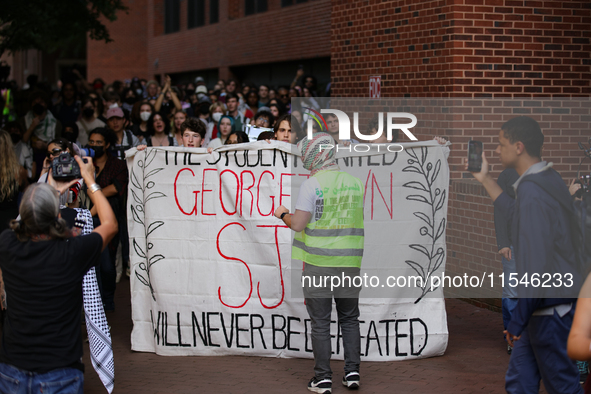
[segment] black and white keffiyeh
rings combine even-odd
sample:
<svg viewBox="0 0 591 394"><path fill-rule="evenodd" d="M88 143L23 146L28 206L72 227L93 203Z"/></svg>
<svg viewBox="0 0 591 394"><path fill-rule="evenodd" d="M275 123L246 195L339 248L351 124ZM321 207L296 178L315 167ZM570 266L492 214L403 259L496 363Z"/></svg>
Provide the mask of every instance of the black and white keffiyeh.
<svg viewBox="0 0 591 394"><path fill-rule="evenodd" d="M110 333L102 302L101 296L99 291L95 268L93 266L83 278L83 301L85 314L85 318L89 342L91 361L93 366L102 382L109 393L112 393L114 386L114 360ZM93 226L92 217L89 210L80 208L75 208L77 215L75 222L75 226L82 229L82 235L90 234L93 230Z"/></svg>

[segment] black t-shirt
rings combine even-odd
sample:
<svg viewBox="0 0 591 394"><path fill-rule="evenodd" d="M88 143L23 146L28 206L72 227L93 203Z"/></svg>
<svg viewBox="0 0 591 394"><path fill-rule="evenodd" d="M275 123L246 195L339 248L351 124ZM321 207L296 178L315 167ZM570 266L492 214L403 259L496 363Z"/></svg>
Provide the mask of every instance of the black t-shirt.
<svg viewBox="0 0 591 394"><path fill-rule="evenodd" d="M7 312L0 351L0 361L31 372L44 373L55 369L69 367L83 369L81 362L82 352L82 342L80 326L82 306L82 280L87 271L97 263L102 247L102 237L96 233L63 240L34 241L20 242L12 230L6 230L0 236L0 261L7 297Z"/></svg>

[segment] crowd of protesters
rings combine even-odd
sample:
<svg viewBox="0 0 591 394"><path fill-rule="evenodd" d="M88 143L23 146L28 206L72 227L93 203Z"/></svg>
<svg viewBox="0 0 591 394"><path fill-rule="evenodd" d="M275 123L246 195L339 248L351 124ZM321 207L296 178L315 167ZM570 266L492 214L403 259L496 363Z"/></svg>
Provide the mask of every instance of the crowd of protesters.
<svg viewBox="0 0 591 394"><path fill-rule="evenodd" d="M249 131L259 128L256 134L259 140L278 140L293 144L304 137L303 128L302 106L320 109L316 78L298 70L290 86L243 83L233 79L217 81L213 86L207 86L203 77L198 77L192 82L176 85L168 75L161 82L136 78L108 83L99 78L88 82L76 69L67 76L53 89L34 75L28 76L26 85L19 89L14 82L9 82L10 95L0 96L0 105L3 109L0 125L6 137L0 148L7 151L14 151L15 155L3 155L2 171L12 173L4 179L10 184L2 190L0 231L8 228L9 222L18 215L17 192L23 193L26 185L37 182L46 182L52 161L62 153L81 154L81 149L91 148L94 152L96 182L102 189L118 219L119 232L101 255L99 279L105 310L114 310L113 297L116 283L126 270L129 258L125 203L128 178L124 152L133 147L179 146L214 149L225 145L250 142L253 138ZM72 190L74 203L66 195L60 197L60 204L72 207L87 206L94 217L96 227L100 224L81 180ZM305 104L292 108L291 99L300 97ZM292 113L297 121L292 125Z"/></svg>
<svg viewBox="0 0 591 394"><path fill-rule="evenodd" d="M304 108L318 110L326 104L319 96L316 79L299 69L291 86L254 85L233 80L221 80L209 87L201 76L187 84L175 84L168 75L162 83L134 78L126 82L116 81L108 85L102 80L86 81L77 70L61 83L58 90L52 90L32 76L27 79L27 85L20 89L12 84L10 100L0 102L2 109L0 141L0 232L8 228L11 220L17 218L19 196L30 183L51 183L50 169L52 161L61 154L82 155L82 149L89 148L94 151L94 186L103 193L115 214L118 232L103 238L104 248L98 259L100 289L105 312L114 310L113 296L118 278L126 269L129 259L129 240L127 234L126 206L128 175L124 152L133 147L169 147L208 148L209 152L225 145L252 142L254 129L258 140L275 140L294 145L306 137ZM59 205L73 208L88 207L94 221L94 228L101 228L100 214L85 191L84 183L81 179L59 198ZM561 379L542 376L548 389L551 380L565 385L551 392L562 392L568 383L570 392L581 392L578 383L579 375L565 354L568 329L562 329L559 348L562 362L569 373L562 373ZM517 138L508 130L502 132L512 136L506 146L514 146L535 133L540 149L544 139L538 124L523 116L513 123L523 122ZM312 122L314 133L326 132L330 141L345 145L358 142L340 140L338 118L334 115L326 114L326 127ZM511 353L524 327L515 332L516 320L510 316L515 306L506 310L505 331ZM509 392L519 392L523 373L518 371L519 358L513 356L507 386ZM502 193L501 188L483 172L474 176L486 186L494 202ZM509 262L513 253L512 244L508 242L498 244ZM395 142L399 136L395 132L390 141L383 135L372 143ZM367 134L373 134L380 127L375 119L369 123ZM574 314L576 300L568 300L568 311L571 321ZM537 392L540 376L528 380L533 391ZM541 162L541 153L523 155L536 163ZM579 364L581 377L587 374L587 364ZM526 340L522 340L517 350L518 355L523 354ZM514 168L521 158L513 158L506 168ZM537 372L533 355L526 365ZM516 305L516 295L504 295ZM553 366L542 363L538 366L542 371ZM586 291L591 293L591 280L587 280ZM115 268L119 258L122 268L118 273ZM591 324L587 319L583 325L588 328ZM552 312L557 305L548 304ZM571 194L577 192L576 187L571 187ZM101 242L97 239L97 255Z"/></svg>

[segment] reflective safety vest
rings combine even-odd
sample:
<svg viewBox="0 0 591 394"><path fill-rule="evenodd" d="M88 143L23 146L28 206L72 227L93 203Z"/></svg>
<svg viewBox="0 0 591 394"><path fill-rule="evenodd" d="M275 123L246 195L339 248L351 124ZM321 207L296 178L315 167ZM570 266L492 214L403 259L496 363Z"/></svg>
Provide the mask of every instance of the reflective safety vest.
<svg viewBox="0 0 591 394"><path fill-rule="evenodd" d="M320 171L312 177L318 180L320 190L316 189L317 200L315 211L311 214L318 220L308 223L304 231L296 233L292 248L292 258L300 260L312 265L326 267L360 267L363 254L364 243L363 198L364 187L361 181L357 178L344 172L330 171Z"/></svg>

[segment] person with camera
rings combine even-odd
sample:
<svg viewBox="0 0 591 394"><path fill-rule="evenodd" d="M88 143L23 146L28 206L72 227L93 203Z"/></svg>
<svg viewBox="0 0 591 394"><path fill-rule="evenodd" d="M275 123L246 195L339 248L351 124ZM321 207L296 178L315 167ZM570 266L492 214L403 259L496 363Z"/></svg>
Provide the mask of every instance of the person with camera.
<svg viewBox="0 0 591 394"><path fill-rule="evenodd" d="M0 350L0 392L47 392L58 387L65 393L83 393L82 337L80 327L82 304L82 280L87 271L96 264L101 252L117 233L117 221L106 198L94 178L94 164L91 158L86 158L87 162L76 156L82 177L89 186L89 195L102 222L90 235L71 237L66 222L59 216L59 195L66 192L76 180L69 182L56 182L50 171L47 184L43 183L32 184L26 191L20 205L20 220L12 221L10 230L5 230L0 236L0 267L3 273L9 307L7 311Z"/></svg>

